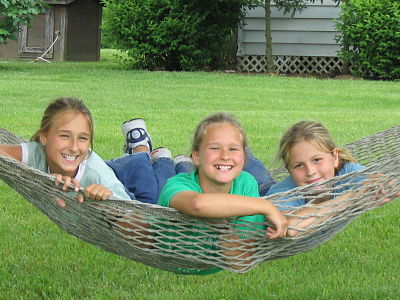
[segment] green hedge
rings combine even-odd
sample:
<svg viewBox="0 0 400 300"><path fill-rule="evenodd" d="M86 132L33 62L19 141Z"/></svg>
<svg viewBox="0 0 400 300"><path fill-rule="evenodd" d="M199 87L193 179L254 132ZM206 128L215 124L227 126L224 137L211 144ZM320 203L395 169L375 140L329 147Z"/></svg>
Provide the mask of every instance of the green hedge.
<svg viewBox="0 0 400 300"><path fill-rule="evenodd" d="M129 60L124 62L132 64L137 68L175 70L215 69L222 66L229 51L233 34L237 27L242 14L242 6L247 1L241 0L136 0L104 0L107 10L106 19L103 26L109 43L114 45L118 49L128 53Z"/></svg>
<svg viewBox="0 0 400 300"><path fill-rule="evenodd" d="M340 21L337 25L339 30L343 35L337 40L345 45L339 55L344 59L349 61L352 65L355 73L364 77L372 77L386 79L393 79L400 78L400 1L392 0L349 0L341 2L341 10Z"/></svg>

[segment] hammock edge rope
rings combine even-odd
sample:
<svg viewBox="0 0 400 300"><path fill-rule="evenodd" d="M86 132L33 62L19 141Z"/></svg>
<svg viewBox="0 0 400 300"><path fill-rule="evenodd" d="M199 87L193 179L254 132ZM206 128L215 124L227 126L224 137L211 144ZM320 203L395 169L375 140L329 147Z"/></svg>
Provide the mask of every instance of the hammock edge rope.
<svg viewBox="0 0 400 300"><path fill-rule="evenodd" d="M347 174L328 181L331 185L340 182L340 180L382 173L387 176L377 186L367 186L365 191L371 199L363 198L349 198L350 204L333 211L332 216L320 215L327 220L312 225L304 235L276 240L270 240L257 228L258 224L244 223L233 225L230 219L210 219L194 218L183 214L173 209L132 201L113 199L98 202L86 201L82 204L75 201L76 193L60 191L54 184L54 179L49 175L9 158L0 155L0 178L30 202L63 230L99 248L156 268L178 273L191 274L219 268L238 273L247 272L262 262L291 256L308 251L329 240L359 215L378 206L379 197L373 196L383 187L392 194L400 190L398 186L389 184L394 179L400 180L399 170L400 154L400 127L398 126L345 145L369 167L366 171ZM0 129L0 143L19 144L23 139L3 129ZM290 192L274 195L268 199L281 206L279 199L283 194L301 197L305 196L309 188L297 188ZM64 200L67 204L65 209L56 204L58 198ZM371 154L365 154L360 148L369 150ZM151 224L150 228L142 224ZM389 146L387 140L393 141ZM296 210L290 212L295 215Z"/></svg>

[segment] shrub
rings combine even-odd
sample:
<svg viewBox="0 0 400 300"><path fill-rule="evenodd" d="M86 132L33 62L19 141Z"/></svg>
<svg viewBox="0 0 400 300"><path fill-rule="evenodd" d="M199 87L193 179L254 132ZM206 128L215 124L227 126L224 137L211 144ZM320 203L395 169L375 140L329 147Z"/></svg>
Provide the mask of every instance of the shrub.
<svg viewBox="0 0 400 300"><path fill-rule="evenodd" d="M356 74L365 77L376 77L388 79L400 78L400 1L386 0L348 0L342 2L340 20L337 26L342 35L337 40L345 45L339 55L353 65L353 69Z"/></svg>
<svg viewBox="0 0 400 300"><path fill-rule="evenodd" d="M103 48L114 49L115 47L114 43L114 39L110 32L107 28L105 24L109 19L109 15L107 7L103 7L102 15L102 19L101 42L101 47Z"/></svg>
<svg viewBox="0 0 400 300"><path fill-rule="evenodd" d="M20 24L25 24L29 23L31 19L34 15L39 14L42 10L42 1L28 0L0 0L0 44L5 43L7 39L16 39L15 32L17 32Z"/></svg>
<svg viewBox="0 0 400 300"><path fill-rule="evenodd" d="M132 64L137 68L176 70L193 70L209 68L214 69L220 67L226 54L226 50L231 42L232 34L237 28L242 12L242 5L245 0L154 0L104 0L107 10L107 18L103 24L108 37L112 37L112 44L118 49L127 53Z"/></svg>

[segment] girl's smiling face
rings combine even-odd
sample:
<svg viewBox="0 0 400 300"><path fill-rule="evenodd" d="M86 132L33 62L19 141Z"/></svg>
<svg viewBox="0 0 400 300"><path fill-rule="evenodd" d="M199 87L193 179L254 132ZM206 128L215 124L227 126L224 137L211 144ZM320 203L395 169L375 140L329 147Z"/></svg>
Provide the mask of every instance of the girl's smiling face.
<svg viewBox="0 0 400 300"><path fill-rule="evenodd" d="M69 111L61 114L50 127L48 131L40 133L40 142L44 145L48 164L51 173L64 175L72 178L76 175L80 163L87 157L90 145L91 137L91 130L90 124L86 116L82 113Z"/></svg>
<svg viewBox="0 0 400 300"><path fill-rule="evenodd" d="M305 140L303 140L298 143L294 144L289 151L289 159L287 168L297 186L302 186L323 181L334 177L335 171L339 164L338 150L335 148L332 153L325 152L319 149L311 143Z"/></svg>
<svg viewBox="0 0 400 300"><path fill-rule="evenodd" d="M233 180L240 174L243 169L245 158L243 146L243 139L238 129L230 123L217 123L207 126L203 139L200 145L199 151L193 151L192 156L195 164L198 170L200 184L203 192L216 192L229 193Z"/></svg>

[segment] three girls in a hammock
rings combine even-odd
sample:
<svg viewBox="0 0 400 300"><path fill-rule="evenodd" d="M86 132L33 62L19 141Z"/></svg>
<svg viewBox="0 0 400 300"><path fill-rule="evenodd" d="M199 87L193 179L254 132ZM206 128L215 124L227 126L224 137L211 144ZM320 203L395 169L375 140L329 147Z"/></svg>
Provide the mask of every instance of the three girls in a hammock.
<svg viewBox="0 0 400 300"><path fill-rule="evenodd" d="M89 111L80 100L68 98L60 98L51 103L45 111L40 129L32 137L32 142L16 146L0 145L2 153L56 176L56 184L64 181L62 188L66 190L73 182L76 192L81 185L87 197L96 200L104 200L111 196L123 199L151 199L147 202L156 201L166 178L175 174L178 167L167 175L159 173L155 167L163 159L154 159L153 164L149 155L151 148L150 137L143 122L142 127L128 128L137 130L125 130L127 141L127 151L131 154L119 159L113 160L109 163L117 175L118 179L101 158L91 149L93 138L93 122ZM197 129L191 155L196 169L190 173L173 176L163 189L159 201L160 205L169 206L188 214L203 217L215 217L250 216L243 219L256 220L263 220L265 215L273 226L266 229L269 238L278 238L287 234L288 221L276 207L269 201L259 197L258 185L254 178L243 170L245 164L247 151L247 140L240 124L231 116L221 112L210 116L201 122ZM269 194L302 185L328 179L342 172L350 172L347 168L352 160L339 154L345 152L337 148L330 139L325 140L316 138L313 142L300 134L299 139L286 147L281 148L281 156L284 160L290 174L289 178L271 188ZM130 143L132 139L145 141L136 145ZM316 124L319 129L328 132L322 125ZM289 218L289 225L299 220ZM309 213L313 208L308 207L303 211ZM155 184L155 189L149 189L150 183ZM315 160L310 154L317 155ZM81 195L78 201L84 201Z"/></svg>

